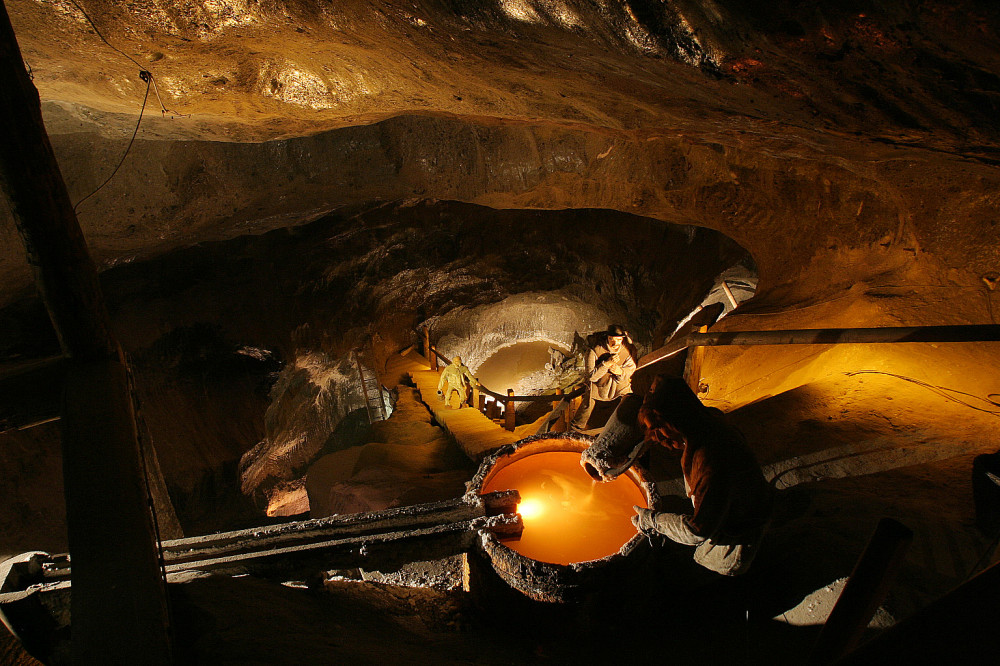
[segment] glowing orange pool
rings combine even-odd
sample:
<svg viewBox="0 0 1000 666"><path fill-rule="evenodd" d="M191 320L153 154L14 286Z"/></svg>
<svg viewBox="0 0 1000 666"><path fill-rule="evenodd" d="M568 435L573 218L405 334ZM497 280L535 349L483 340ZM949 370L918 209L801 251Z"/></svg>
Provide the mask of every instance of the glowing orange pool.
<svg viewBox="0 0 1000 666"><path fill-rule="evenodd" d="M505 464L502 457L486 479L480 492L484 493L512 489L520 491L521 502L517 507L525 525L520 539L503 542L506 546L531 559L554 564L567 564L595 560L614 554L637 533L630 520L634 513L633 505L648 507L646 497L635 481L626 474L610 482L595 482L580 466L580 453L571 451L551 451L533 454Z"/></svg>

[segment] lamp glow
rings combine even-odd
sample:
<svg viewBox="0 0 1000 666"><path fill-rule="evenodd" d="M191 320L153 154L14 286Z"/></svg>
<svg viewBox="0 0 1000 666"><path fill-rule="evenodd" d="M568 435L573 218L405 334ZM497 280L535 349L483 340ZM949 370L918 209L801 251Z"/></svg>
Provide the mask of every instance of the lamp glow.
<svg viewBox="0 0 1000 666"><path fill-rule="evenodd" d="M543 503L537 499L531 498L525 498L517 505L517 511L521 516L523 520L530 520L539 517L544 511Z"/></svg>

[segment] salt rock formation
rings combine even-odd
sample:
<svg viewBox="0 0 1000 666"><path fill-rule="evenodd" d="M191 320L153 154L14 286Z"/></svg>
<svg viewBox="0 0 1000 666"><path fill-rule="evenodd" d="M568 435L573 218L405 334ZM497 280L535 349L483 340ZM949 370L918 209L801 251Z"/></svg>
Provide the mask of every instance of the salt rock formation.
<svg viewBox="0 0 1000 666"><path fill-rule="evenodd" d="M356 513L450 498L464 494L464 482L471 478L472 465L438 426L431 424L431 415L415 390L401 387L393 414L388 420L373 424L372 442L323 456L309 467L306 480L311 518L341 513Z"/></svg>

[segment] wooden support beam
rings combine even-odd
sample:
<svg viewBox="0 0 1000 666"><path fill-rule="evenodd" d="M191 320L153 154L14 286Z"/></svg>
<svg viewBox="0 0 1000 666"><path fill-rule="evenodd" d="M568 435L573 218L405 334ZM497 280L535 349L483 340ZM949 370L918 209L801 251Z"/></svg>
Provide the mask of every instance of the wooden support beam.
<svg viewBox="0 0 1000 666"><path fill-rule="evenodd" d="M138 455L137 435L124 362L103 360L71 364L67 374L63 424L63 467L70 552L74 567L71 612L74 627L72 645L74 663L124 663L169 664L171 652L168 636L169 618L147 491Z"/></svg>
<svg viewBox="0 0 1000 666"><path fill-rule="evenodd" d="M0 83L4 91L0 99L0 183L7 198L16 225L24 241L36 285L47 307L64 353L69 356L96 358L113 356L116 352L112 339L108 315L100 292L96 269L89 254L43 124L38 94L27 74L5 9L0 2Z"/></svg>
<svg viewBox="0 0 1000 666"><path fill-rule="evenodd" d="M818 345L841 344L987 342L1000 342L1000 325L951 325L943 326L858 328L836 329L806 329L754 331L694 332L685 335L683 332L672 338L662 347L640 358L632 378L633 391L643 393L648 388L654 374L662 372L674 372L670 367L689 347L740 345L744 346L765 345L814 344Z"/></svg>
<svg viewBox="0 0 1000 666"><path fill-rule="evenodd" d="M261 575L277 575L314 566L313 573L334 566L322 558L336 555L345 566L358 566L365 556L359 554L359 547L382 543L426 542L445 535L455 535L446 539L452 545L462 543L469 547L479 529L489 530L503 537L518 536L523 526L516 511L520 496L516 490L506 490L475 497L462 497L424 504L399 507L369 513L342 515L179 539L164 542L164 560L168 572L195 569L204 570L251 571ZM45 568L42 580L55 583L69 578L71 561L54 558ZM407 555L413 560L422 559L427 553L412 552Z"/></svg>
<svg viewBox="0 0 1000 666"><path fill-rule="evenodd" d="M764 331L736 331L693 333L688 336L686 342L690 346L820 344L892 343L935 342L1000 342L1000 325L951 325L944 326L857 328L835 329L803 329Z"/></svg>
<svg viewBox="0 0 1000 666"><path fill-rule="evenodd" d="M466 496L445 501L388 509L371 513L331 517L176 540L165 543L166 569L171 578L194 570L228 575L247 574L276 580L319 581L329 569L356 568L395 570L410 562L440 559L470 552L488 531L499 539L518 538L524 525L517 511L518 491L502 491L479 496ZM0 613L31 654L48 663L57 663L53 655L65 652L59 643L78 632L76 617L70 626L64 613L59 612L71 590L76 596L78 583L71 566L76 564L64 555L37 555L25 562L14 564L0 579ZM150 664L141 658L135 661L111 660L103 663Z"/></svg>
<svg viewBox="0 0 1000 666"><path fill-rule="evenodd" d="M513 432L515 429L515 422L516 412L515 403L513 399L514 393L513 389L508 389L507 394L507 398L504 404L504 415L505 421L504 428L509 431Z"/></svg>
<svg viewBox="0 0 1000 666"><path fill-rule="evenodd" d="M840 666L869 666L873 664L984 664L995 663L1000 648L994 628L1000 625L1000 563L966 581L952 591L882 632L836 662Z"/></svg>
<svg viewBox="0 0 1000 666"><path fill-rule="evenodd" d="M125 365L112 331L96 273L43 124L38 93L27 74L5 6L0 2L0 157L0 188L6 197L26 249L29 264L65 355L73 361L68 364L66 404L62 421L65 488L70 549L75 569L71 611L74 625L72 651L74 664L128 663L169 664L172 659L165 591L160 572L151 512L147 498Z"/></svg>
<svg viewBox="0 0 1000 666"><path fill-rule="evenodd" d="M435 356L431 348L429 327L423 327L423 342L424 356L427 361L429 369L436 370L436 361L432 360Z"/></svg>
<svg viewBox="0 0 1000 666"><path fill-rule="evenodd" d="M701 376L701 370L704 362L705 350L704 346L699 346L689 351L685 365L685 380L687 384L691 389L693 393L698 394ZM708 327L703 325L699 330L699 333L707 333Z"/></svg>
<svg viewBox="0 0 1000 666"><path fill-rule="evenodd" d="M0 433L16 430L21 430L61 419L60 407L67 361L63 356L51 358L23 364L0 376Z"/></svg>
<svg viewBox="0 0 1000 666"><path fill-rule="evenodd" d="M904 525L892 519L882 518L878 524L821 631L808 664L831 664L852 650L857 644L878 607L883 600L913 538L913 532Z"/></svg>

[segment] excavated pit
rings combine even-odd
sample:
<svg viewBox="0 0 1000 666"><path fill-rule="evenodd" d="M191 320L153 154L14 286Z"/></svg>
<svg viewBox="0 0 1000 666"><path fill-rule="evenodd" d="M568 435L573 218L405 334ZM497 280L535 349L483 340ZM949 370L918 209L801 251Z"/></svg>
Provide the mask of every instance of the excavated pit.
<svg viewBox="0 0 1000 666"><path fill-rule="evenodd" d="M501 539L491 533L481 536L480 550L497 574L512 587L537 601L557 602L574 601L614 583L628 571L633 553L647 543L630 522L633 504L652 509L658 505L659 495L643 469L636 464L615 481L607 484L595 484L579 464L579 455L593 441L585 435L558 434L529 437L499 449L484 459L476 476L469 484L473 492L483 493L512 489L522 493L518 510L524 522L524 530L518 539Z"/></svg>

